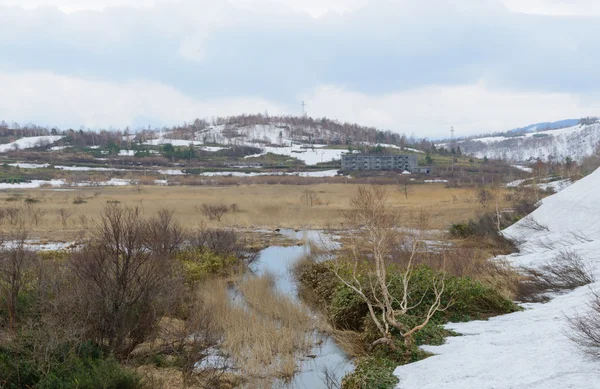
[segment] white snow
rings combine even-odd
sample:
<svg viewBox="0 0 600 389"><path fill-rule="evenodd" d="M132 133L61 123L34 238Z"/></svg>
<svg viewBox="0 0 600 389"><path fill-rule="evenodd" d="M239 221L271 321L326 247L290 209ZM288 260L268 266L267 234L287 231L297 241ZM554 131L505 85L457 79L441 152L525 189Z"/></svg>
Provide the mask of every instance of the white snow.
<svg viewBox="0 0 600 389"><path fill-rule="evenodd" d="M436 355L419 362L397 368L394 373L400 380L398 388L444 389L452 388L469 389L528 389L567 388L590 389L599 387L600 375L598 363L584 354L568 339L566 332L568 328L567 317L577 312L585 312L591 293L590 288L583 287L558 296L546 304L525 304L524 311L480 321L450 325L446 326L464 336L449 338L443 346L428 346L424 348ZM593 272L598 281L600 278L600 169L560 192L543 200L541 206L530 216L540 224L548 227L548 231L537 231L526 227L525 219L504 231L505 235L524 239L520 253L504 257L515 265L534 266L544 264L563 250L568 249L578 253ZM600 290L600 280L591 285L592 289Z"/></svg>
<svg viewBox="0 0 600 389"><path fill-rule="evenodd" d="M15 167L23 169L34 169L47 168L51 165L47 164L42 164L26 163L21 162L17 163L13 163L8 165L14 167Z"/></svg>
<svg viewBox="0 0 600 389"><path fill-rule="evenodd" d="M158 170L159 175L160 174L167 175L185 175L185 173L181 170L170 169L168 170Z"/></svg>
<svg viewBox="0 0 600 389"><path fill-rule="evenodd" d="M553 181L551 182L538 184L538 187L543 190L547 190L549 189L555 192L559 192L563 190L572 184L572 181L568 179L564 179L564 180Z"/></svg>
<svg viewBox="0 0 600 389"><path fill-rule="evenodd" d="M449 181L447 180L439 179L435 179L433 180L424 180L425 183L446 183Z"/></svg>
<svg viewBox="0 0 600 389"><path fill-rule="evenodd" d="M519 170L530 173L534 171L533 170L532 168L521 165L513 165L511 166Z"/></svg>
<svg viewBox="0 0 600 389"><path fill-rule="evenodd" d="M337 176L337 170L329 170L325 171L303 172L272 172L250 173L241 172L233 171L209 172L200 173L199 175L212 177L217 176L247 177L266 176L288 176L311 177L332 177Z"/></svg>
<svg viewBox="0 0 600 389"><path fill-rule="evenodd" d="M304 148L300 145L293 145L289 147L263 147L263 152L260 154L249 156L245 158L258 157L270 153L292 157L302 161L307 165L314 165L321 163L330 162L336 160L341 160L341 156L347 153L347 150L339 149L323 149L325 148L308 149Z"/></svg>
<svg viewBox="0 0 600 389"><path fill-rule="evenodd" d="M49 145L63 138L63 136L39 136L35 137L28 137L22 138L10 143L0 145L0 152L5 152L13 150L20 150L32 148L40 146Z"/></svg>
<svg viewBox="0 0 600 389"><path fill-rule="evenodd" d="M59 187L65 185L65 180L52 180L48 181L44 180L31 180L31 182L25 183L0 183L0 189L32 189L39 188L42 186L49 185L53 187Z"/></svg>
<svg viewBox="0 0 600 389"><path fill-rule="evenodd" d="M530 181L530 179L521 179L517 180L510 182L505 185L507 187L512 187L514 188L519 186L523 184L528 181Z"/></svg>
<svg viewBox="0 0 600 389"><path fill-rule="evenodd" d="M129 156L133 157L135 154L135 150L120 150L119 152L119 156Z"/></svg>
<svg viewBox="0 0 600 389"><path fill-rule="evenodd" d="M584 158L594 154L600 144L600 122L588 125L579 125L571 127L546 131L535 132L513 137L486 137L460 141L461 148L463 153L480 158L486 157L494 159L501 159L512 162L527 162L539 159L543 161L563 161L568 157L579 162ZM439 145L447 148L447 145Z"/></svg>
<svg viewBox="0 0 600 389"><path fill-rule="evenodd" d="M108 181L94 182L88 182L90 181L74 183L73 186L81 187L98 186L126 186L131 184L133 180L126 179L122 179L112 178L112 179Z"/></svg>
<svg viewBox="0 0 600 389"><path fill-rule="evenodd" d="M216 152L222 150L230 149L230 147L223 147L207 146L203 146L199 148L202 150L212 152Z"/></svg>

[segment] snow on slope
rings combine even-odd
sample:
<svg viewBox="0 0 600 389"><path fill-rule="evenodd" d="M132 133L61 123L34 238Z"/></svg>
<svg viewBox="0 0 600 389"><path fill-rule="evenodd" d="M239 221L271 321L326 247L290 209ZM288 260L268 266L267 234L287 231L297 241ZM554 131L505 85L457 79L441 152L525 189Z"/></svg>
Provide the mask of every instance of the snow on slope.
<svg viewBox="0 0 600 389"><path fill-rule="evenodd" d="M565 332L568 327L566 317L586 310L591 293L590 288L582 287L556 297L546 304L524 304L524 311L492 318L487 321L478 321L446 325L464 336L448 338L444 345L423 347L436 355L422 361L397 368L394 373L401 380L397 387L405 389L419 388L424 389L552 389L567 388L590 389L600 387L600 372L597 361L591 360L578 349L568 338ZM579 253L594 274L596 279L600 279L600 169L553 196L544 199L541 206L531 215L537 222L548 227L548 231L537 231L527 228L525 219L505 230L506 235L526 239L520 247L521 252L504 258L516 265L534 266L543 264L557 255L560 251L568 249ZM596 290L600 290L599 280L590 286Z"/></svg>
<svg viewBox="0 0 600 389"><path fill-rule="evenodd" d="M258 157L269 153L287 156L301 160L307 165L314 165L321 163L329 162L335 160L341 160L341 156L347 152L347 150L339 149L307 148L300 145L293 145L289 147L263 147L263 153L245 157L245 158Z"/></svg>
<svg viewBox="0 0 600 389"><path fill-rule="evenodd" d="M5 152L13 150L20 150L32 148L39 146L51 144L63 138L62 136L38 136L34 137L28 137L22 138L10 143L0 145L0 152Z"/></svg>
<svg viewBox="0 0 600 389"><path fill-rule="evenodd" d="M600 123L586 125L579 125L571 127L532 133L513 137L486 137L461 141L460 146L463 153L480 158L486 157L494 159L501 159L511 162L525 162L540 159L544 161L562 161L569 157L576 161L580 161L584 158L595 153L600 145Z"/></svg>

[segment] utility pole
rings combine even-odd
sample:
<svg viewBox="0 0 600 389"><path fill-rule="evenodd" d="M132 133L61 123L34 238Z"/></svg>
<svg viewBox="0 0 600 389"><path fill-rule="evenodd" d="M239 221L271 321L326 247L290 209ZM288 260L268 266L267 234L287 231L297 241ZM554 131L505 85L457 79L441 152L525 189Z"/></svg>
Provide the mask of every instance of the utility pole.
<svg viewBox="0 0 600 389"><path fill-rule="evenodd" d="M451 149L452 151L453 149L456 154L456 151L454 139L454 135L455 131L453 126L451 126ZM454 162L455 154L454 154L451 155L452 161L452 176L454 172Z"/></svg>

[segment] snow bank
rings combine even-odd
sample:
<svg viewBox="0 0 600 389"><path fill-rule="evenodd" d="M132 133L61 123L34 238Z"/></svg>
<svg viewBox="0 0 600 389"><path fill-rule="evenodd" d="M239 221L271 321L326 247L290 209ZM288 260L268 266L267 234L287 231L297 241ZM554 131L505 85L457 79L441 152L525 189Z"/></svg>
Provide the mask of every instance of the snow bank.
<svg viewBox="0 0 600 389"><path fill-rule="evenodd" d="M40 146L47 145L51 144L63 138L63 136L38 136L36 137L28 137L22 138L10 143L0 145L0 152L6 152L14 150L20 150L32 148Z"/></svg>
<svg viewBox="0 0 600 389"><path fill-rule="evenodd" d="M0 183L0 189L32 189L39 188L42 186L49 185L53 187L59 187L65 185L65 180L52 180L48 181L44 180L31 180L31 182L25 183Z"/></svg>
<svg viewBox="0 0 600 389"><path fill-rule="evenodd" d="M218 176L246 177L267 176L288 176L311 177L332 177L337 176L337 170L329 170L325 171L305 172L272 172L250 173L232 171L216 172L207 172L201 173L198 175L211 177Z"/></svg>
<svg viewBox="0 0 600 389"><path fill-rule="evenodd" d="M450 324L446 327L465 336L449 338L443 346L428 346L424 348L436 355L422 361L397 368L394 373L400 380L398 388L442 389L447 388L476 389L521 388L530 389L569 388L590 389L599 387L600 373L597 361L590 360L567 338L565 331L568 327L566 317L576 312L585 310L591 294L589 287L583 287L556 297L546 304L524 304L525 311L492 318L487 321L475 321L467 323ZM523 220L504 231L506 235L525 239L520 248L521 252L504 258L516 265L534 266L543 264L565 249L576 251L592 270L597 280L600 279L600 171L597 171L558 193L543 200L542 205L530 216L549 230L538 231L527 227L527 220ZM590 286L600 291L600 280Z"/></svg>
<svg viewBox="0 0 600 389"><path fill-rule="evenodd" d="M533 170L532 168L520 165L510 165L513 167L519 170L530 173L534 171Z"/></svg>
<svg viewBox="0 0 600 389"><path fill-rule="evenodd" d="M307 149L300 145L294 145L287 147L263 147L263 152L256 155L247 156L246 158L259 157L267 154L268 153L287 156L303 161L307 165L314 165L321 163L330 162L336 160L341 160L341 156L347 153L347 150L339 149L333 149L315 148L314 150L311 148Z"/></svg>

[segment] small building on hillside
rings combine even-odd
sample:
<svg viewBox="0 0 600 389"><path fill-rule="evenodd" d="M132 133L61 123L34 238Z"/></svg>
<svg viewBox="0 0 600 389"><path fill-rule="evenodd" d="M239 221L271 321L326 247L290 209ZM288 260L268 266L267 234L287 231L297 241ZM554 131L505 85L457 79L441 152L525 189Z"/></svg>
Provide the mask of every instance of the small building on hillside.
<svg viewBox="0 0 600 389"><path fill-rule="evenodd" d="M393 170L408 171L414 173L418 172L418 155L393 155L371 154L346 154L342 156L342 170L348 171L355 170Z"/></svg>

